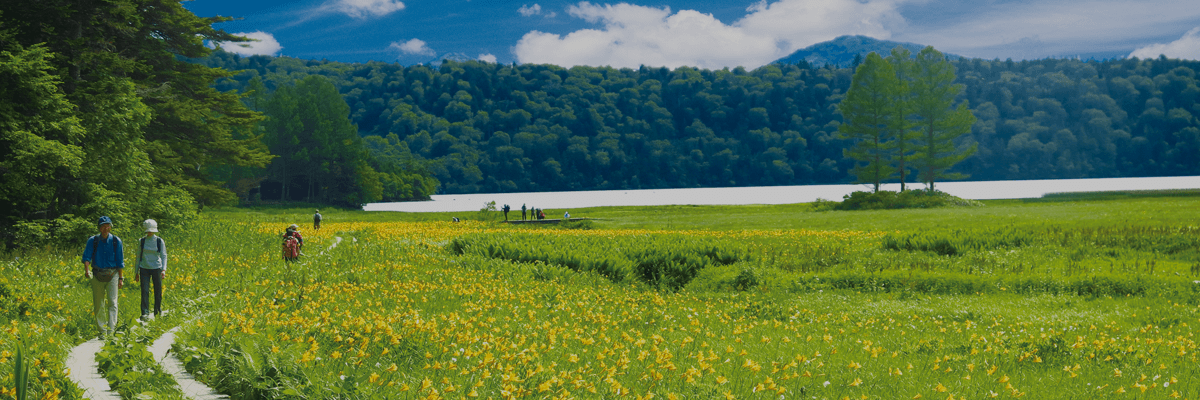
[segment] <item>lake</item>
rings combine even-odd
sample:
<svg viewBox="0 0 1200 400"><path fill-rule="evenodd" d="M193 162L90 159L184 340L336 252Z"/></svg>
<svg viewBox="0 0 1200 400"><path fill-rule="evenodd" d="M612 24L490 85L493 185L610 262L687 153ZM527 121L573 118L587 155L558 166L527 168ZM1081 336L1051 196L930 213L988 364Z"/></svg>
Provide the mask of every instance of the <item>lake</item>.
<svg viewBox="0 0 1200 400"><path fill-rule="evenodd" d="M441 212L478 211L491 201L495 201L498 209L506 203L518 211L523 204L544 209L567 209L606 206L711 205L784 204L811 202L821 199L840 201L843 196L858 190L870 190L869 185L807 185L801 186L739 187L551 192L501 193L433 195L431 201L372 203L362 207L366 211ZM1179 177L1118 178L957 182L940 182L935 185L937 189L961 198L978 200L995 199L1037 198L1049 193L1083 192L1128 190L1200 189L1200 176ZM884 184L882 190L899 190L899 184ZM923 184L910 184L909 188L924 188Z"/></svg>

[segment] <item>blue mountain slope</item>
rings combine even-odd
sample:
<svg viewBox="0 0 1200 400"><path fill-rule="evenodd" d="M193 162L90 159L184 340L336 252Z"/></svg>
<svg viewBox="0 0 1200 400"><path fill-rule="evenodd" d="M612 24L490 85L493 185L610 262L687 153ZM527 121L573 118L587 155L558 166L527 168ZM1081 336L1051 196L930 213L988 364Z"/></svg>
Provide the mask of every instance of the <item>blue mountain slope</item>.
<svg viewBox="0 0 1200 400"><path fill-rule="evenodd" d="M795 64L802 60L814 66L822 66L830 64L843 67L850 66L856 55L866 56L869 52L874 52L886 57L894 47L899 46L907 48L915 54L925 47L924 45L881 40L859 35L837 37L830 41L823 42L798 50L787 56L775 61L777 63ZM956 55L947 54L947 58L954 59L960 58Z"/></svg>

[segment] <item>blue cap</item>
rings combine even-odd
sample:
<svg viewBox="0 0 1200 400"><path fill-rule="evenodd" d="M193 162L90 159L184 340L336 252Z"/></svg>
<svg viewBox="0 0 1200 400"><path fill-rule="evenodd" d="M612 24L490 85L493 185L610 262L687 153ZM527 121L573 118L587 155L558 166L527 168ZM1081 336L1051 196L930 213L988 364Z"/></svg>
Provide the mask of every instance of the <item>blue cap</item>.
<svg viewBox="0 0 1200 400"><path fill-rule="evenodd" d="M110 217L106 216L101 216L98 222L98 226L100 226L106 224L112 224L112 221Z"/></svg>

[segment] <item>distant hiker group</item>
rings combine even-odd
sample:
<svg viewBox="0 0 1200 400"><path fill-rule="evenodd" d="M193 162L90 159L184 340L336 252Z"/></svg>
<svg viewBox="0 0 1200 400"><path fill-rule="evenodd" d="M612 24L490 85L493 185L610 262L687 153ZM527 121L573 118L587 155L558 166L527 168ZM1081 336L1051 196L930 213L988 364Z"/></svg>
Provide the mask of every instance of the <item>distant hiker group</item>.
<svg viewBox="0 0 1200 400"><path fill-rule="evenodd" d="M521 208L522 214L522 221L527 220L527 210L528 212L528 220L545 220L545 215L543 210L526 206L524 203ZM507 209L508 205L505 205L506 210Z"/></svg>
<svg viewBox="0 0 1200 400"><path fill-rule="evenodd" d="M304 255L302 251L304 244L303 236L299 230L299 225L292 224L285 229L285 231L282 236L282 257L285 262L294 262L298 260L300 256ZM320 230L323 217L319 210L315 210L313 217L313 230Z"/></svg>

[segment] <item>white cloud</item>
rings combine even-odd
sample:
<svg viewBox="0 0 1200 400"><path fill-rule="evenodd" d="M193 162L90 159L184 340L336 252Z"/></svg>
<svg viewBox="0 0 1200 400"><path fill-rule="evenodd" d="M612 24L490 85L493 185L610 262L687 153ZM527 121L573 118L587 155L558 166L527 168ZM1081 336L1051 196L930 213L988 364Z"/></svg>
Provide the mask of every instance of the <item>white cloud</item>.
<svg viewBox="0 0 1200 400"><path fill-rule="evenodd" d="M771 4L761 1L750 6L746 17L728 26L710 15L691 10L682 10L673 13L669 8L656 8L629 4L603 5L581 2L568 8L570 15L602 26L598 29L582 29L563 36L537 31L529 32L512 48L519 61L529 63L550 63L564 66L585 65L605 65L636 68L641 65L676 67L684 65L716 69L735 66L758 67L806 46L847 34L861 34L885 39L890 36L889 25L904 24L892 0L834 0L818 2L803 0L781 0Z"/></svg>
<svg viewBox="0 0 1200 400"><path fill-rule="evenodd" d="M394 48L406 54L419 55L434 55L436 54L432 49L428 47L424 41L414 38L406 42L394 42L390 44L389 48Z"/></svg>
<svg viewBox="0 0 1200 400"><path fill-rule="evenodd" d="M780 41L780 48L787 53L844 35L863 35L885 40L890 38L892 30L904 25L904 19L897 10L898 0L870 0L866 1L846 0L820 1L782 0L768 5L765 0L748 7L749 15L733 24L749 33L770 36Z"/></svg>
<svg viewBox="0 0 1200 400"><path fill-rule="evenodd" d="M247 37L256 41L249 42L218 42L217 45L225 51L245 56L258 55L274 55L281 51L282 47L272 34L260 31L245 33L234 33L234 35Z"/></svg>
<svg viewBox="0 0 1200 400"><path fill-rule="evenodd" d="M893 32L893 39L932 45L943 51L973 57L994 58L1039 58L1051 56L1069 56L1089 52L1114 52L1120 54L1147 44L1158 42L1195 26L1200 17L1200 8L1193 2L1173 0L1078 0L1033 2L1019 1L1000 1L978 2L979 6L961 16ZM1029 48L1022 45L1033 40L1041 47ZM951 0L932 0L936 3Z"/></svg>
<svg viewBox="0 0 1200 400"><path fill-rule="evenodd" d="M336 0L331 6L335 10L352 17L361 19L369 17L376 17L386 15L396 11L402 10L406 7L401 1L393 0Z"/></svg>
<svg viewBox="0 0 1200 400"><path fill-rule="evenodd" d="M533 6L523 5L518 11L522 16L529 17L535 15L540 14L542 10L540 5L535 3Z"/></svg>
<svg viewBox="0 0 1200 400"><path fill-rule="evenodd" d="M497 57L492 54L488 53L484 53L486 54L480 54L477 59L481 61L482 61L490 63L496 63L497 61Z"/></svg>
<svg viewBox="0 0 1200 400"><path fill-rule="evenodd" d="M1190 30L1179 39L1173 42L1165 44L1154 44L1139 48L1131 53L1129 57L1148 58L1156 58L1160 55L1164 55L1170 58L1200 60L1200 26Z"/></svg>

